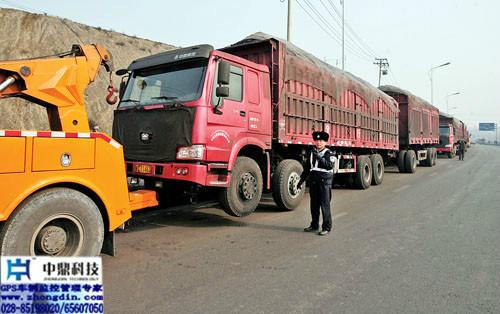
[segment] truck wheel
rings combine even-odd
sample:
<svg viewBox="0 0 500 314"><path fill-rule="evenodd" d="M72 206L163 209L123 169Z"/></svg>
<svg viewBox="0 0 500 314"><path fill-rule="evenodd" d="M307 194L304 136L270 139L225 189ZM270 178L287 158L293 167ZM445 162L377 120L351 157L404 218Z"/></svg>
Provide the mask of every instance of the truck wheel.
<svg viewBox="0 0 500 314"><path fill-rule="evenodd" d="M432 166L436 165L437 155L437 150L436 148L432 148L433 152L433 155Z"/></svg>
<svg viewBox="0 0 500 314"><path fill-rule="evenodd" d="M412 150L408 150L405 156L405 169L407 173L413 173L416 171L417 161L415 153L416 152Z"/></svg>
<svg viewBox="0 0 500 314"><path fill-rule="evenodd" d="M51 188L32 195L21 204L6 223L0 235L1 254L5 256L41 256L45 255L52 256L96 256L100 254L104 237L104 226L101 214L95 203L85 194L69 188Z"/></svg>
<svg viewBox="0 0 500 314"><path fill-rule="evenodd" d="M303 169L302 165L297 161L290 158L279 163L274 172L272 180L272 194L274 200L280 209L287 210L294 210L302 201L305 189L305 185L300 189L297 188L297 184L300 179Z"/></svg>
<svg viewBox="0 0 500 314"><path fill-rule="evenodd" d="M428 148L426 149L427 153L427 156L424 162L424 166L428 167L432 167L433 163L434 153L432 148Z"/></svg>
<svg viewBox="0 0 500 314"><path fill-rule="evenodd" d="M384 164L382 156L378 154L372 154L374 155L370 155L370 160L371 162L373 175L372 176L372 180L371 184L374 185L379 185L382 183L384 174Z"/></svg>
<svg viewBox="0 0 500 314"><path fill-rule="evenodd" d="M397 157L397 163L398 169L400 173L404 173L406 172L405 167L405 159L407 152L406 150L400 150Z"/></svg>
<svg viewBox="0 0 500 314"><path fill-rule="evenodd" d="M246 157L238 157L234 168L232 172L231 182L229 187L222 190L220 200L223 208L226 213L233 216L240 217L248 215L254 212L260 201L262 195L263 183L262 173L258 165L253 159Z"/></svg>
<svg viewBox="0 0 500 314"><path fill-rule="evenodd" d="M368 156L364 155L360 155L357 159L357 168L355 180L355 186L360 189L365 189L369 188L370 185L372 180L372 165L370 160Z"/></svg>

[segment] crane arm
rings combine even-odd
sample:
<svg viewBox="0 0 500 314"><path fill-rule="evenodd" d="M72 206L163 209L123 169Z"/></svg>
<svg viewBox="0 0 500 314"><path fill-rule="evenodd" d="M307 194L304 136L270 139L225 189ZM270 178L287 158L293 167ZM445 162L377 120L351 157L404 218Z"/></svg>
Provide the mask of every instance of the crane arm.
<svg viewBox="0 0 500 314"><path fill-rule="evenodd" d="M101 45L74 45L70 52L51 57L9 61L0 61L0 99L6 97L20 97L45 107L48 113L51 130L55 131L78 132L89 132L88 114L85 105L84 92L89 84L94 81L100 69L100 65L104 65L108 72L113 71L111 54Z"/></svg>

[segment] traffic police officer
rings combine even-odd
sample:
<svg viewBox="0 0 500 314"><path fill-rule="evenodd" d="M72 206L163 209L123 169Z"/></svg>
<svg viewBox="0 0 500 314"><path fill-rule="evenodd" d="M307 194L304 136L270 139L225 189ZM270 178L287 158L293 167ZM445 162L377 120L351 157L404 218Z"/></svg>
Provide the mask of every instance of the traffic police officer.
<svg viewBox="0 0 500 314"><path fill-rule="evenodd" d="M310 187L309 191L310 195L310 208L312 220L309 226L303 230L309 232L314 232L318 230L319 226L320 207L323 219L322 228L318 233L320 235L327 235L332 229L332 221L330 205L331 197L331 188L336 158L330 150L325 146L329 138L328 132L318 131L312 134L315 146L310 152L309 157L304 165L304 170L298 184L299 189L308 178Z"/></svg>

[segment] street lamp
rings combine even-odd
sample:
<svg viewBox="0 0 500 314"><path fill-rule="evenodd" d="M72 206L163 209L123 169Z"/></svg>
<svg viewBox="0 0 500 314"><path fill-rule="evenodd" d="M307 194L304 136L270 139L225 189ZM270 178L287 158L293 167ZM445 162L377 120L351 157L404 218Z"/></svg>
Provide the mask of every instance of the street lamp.
<svg viewBox="0 0 500 314"><path fill-rule="evenodd" d="M438 68L446 66L450 64L450 62L446 62L438 66L433 67L429 70L431 86L431 103L433 106L433 70L437 69Z"/></svg>
<svg viewBox="0 0 500 314"><path fill-rule="evenodd" d="M459 95L460 93L461 92L457 92L449 94L446 97L446 110L447 114L449 110L448 108L449 108L448 104L449 106L448 101L449 97L456 95Z"/></svg>

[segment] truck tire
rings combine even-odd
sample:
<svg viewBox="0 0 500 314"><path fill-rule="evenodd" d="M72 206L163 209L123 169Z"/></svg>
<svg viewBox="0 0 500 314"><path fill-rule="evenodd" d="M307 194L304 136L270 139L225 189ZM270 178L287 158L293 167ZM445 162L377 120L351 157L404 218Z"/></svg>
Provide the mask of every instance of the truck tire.
<svg viewBox="0 0 500 314"><path fill-rule="evenodd" d="M41 256L45 255L52 256L96 256L100 254L104 237L104 226L101 214L96 204L86 195L78 191L68 188L50 188L39 192L31 196L20 204L6 223L0 235L1 255L10 256Z"/></svg>
<svg viewBox="0 0 500 314"><path fill-rule="evenodd" d="M300 189L297 188L297 184L303 171L303 167L298 161L291 159L286 159L279 163L274 172L272 179L272 194L274 200L280 209L290 211L295 209L301 202L303 198L305 189L305 185Z"/></svg>
<svg viewBox="0 0 500 314"><path fill-rule="evenodd" d="M436 161L438 156L437 155L437 150L434 146L432 149L433 151L433 155L432 166L435 166L436 165Z"/></svg>
<svg viewBox="0 0 500 314"><path fill-rule="evenodd" d="M433 163L434 153L432 148L426 148L427 156L423 163L424 166L428 167L432 167Z"/></svg>
<svg viewBox="0 0 500 314"><path fill-rule="evenodd" d="M242 217L250 214L254 212L260 201L262 195L263 185L263 180L261 171L258 165L253 159L246 157L237 157L236 164L232 171L230 186L221 190L220 201L225 212L231 216Z"/></svg>
<svg viewBox="0 0 500 314"><path fill-rule="evenodd" d="M372 171L372 165L370 159L367 155L360 155L357 159L357 170L355 176L355 187L359 188L360 189L368 189L370 186L372 179L373 172Z"/></svg>
<svg viewBox="0 0 500 314"><path fill-rule="evenodd" d="M411 150L408 150L405 156L405 169L407 173L413 173L416 171L417 161L415 151Z"/></svg>
<svg viewBox="0 0 500 314"><path fill-rule="evenodd" d="M379 154L372 154L371 156L370 154L370 159L372 167L372 185L379 185L382 183L384 175L384 162L382 156Z"/></svg>
<svg viewBox="0 0 500 314"><path fill-rule="evenodd" d="M405 159L407 151L405 150L400 150L397 157L397 163L398 169L400 173L404 173L406 172L405 165Z"/></svg>

